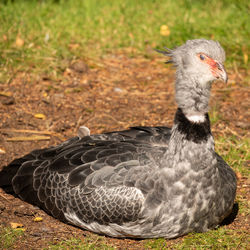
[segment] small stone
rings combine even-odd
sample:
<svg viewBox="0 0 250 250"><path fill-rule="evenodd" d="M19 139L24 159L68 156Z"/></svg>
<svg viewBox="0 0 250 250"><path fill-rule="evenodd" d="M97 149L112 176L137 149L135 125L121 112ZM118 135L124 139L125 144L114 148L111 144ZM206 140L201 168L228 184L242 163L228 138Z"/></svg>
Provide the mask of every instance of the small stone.
<svg viewBox="0 0 250 250"><path fill-rule="evenodd" d="M250 127L250 123L239 121L237 123L236 121L236 126L244 129L249 129Z"/></svg>
<svg viewBox="0 0 250 250"><path fill-rule="evenodd" d="M4 211L6 207L5 206L5 205L0 203L0 214Z"/></svg>
<svg viewBox="0 0 250 250"><path fill-rule="evenodd" d="M4 97L3 101L2 99L2 104L5 105L12 105L16 102L15 101L14 97L10 96L11 97Z"/></svg>
<svg viewBox="0 0 250 250"><path fill-rule="evenodd" d="M122 93L123 91L124 90L118 87L115 87L113 90L116 92Z"/></svg>
<svg viewBox="0 0 250 250"><path fill-rule="evenodd" d="M76 61L78 62L75 62L69 67L76 72L81 73L86 73L88 70L88 66L85 62L81 61Z"/></svg>
<svg viewBox="0 0 250 250"><path fill-rule="evenodd" d="M80 126L78 130L78 137L81 138L86 137L84 136L89 136L90 135L90 131L89 128L88 128L85 126Z"/></svg>
<svg viewBox="0 0 250 250"><path fill-rule="evenodd" d="M22 205L18 207L17 207L14 212L14 214L20 217L27 216L33 216L34 214L35 213L31 210L27 208Z"/></svg>
<svg viewBox="0 0 250 250"><path fill-rule="evenodd" d="M41 237L42 234L38 232L33 232L29 234L32 236L35 237Z"/></svg>
<svg viewBox="0 0 250 250"><path fill-rule="evenodd" d="M49 232L50 230L50 229L44 226L42 228L41 226L41 231L44 232Z"/></svg>

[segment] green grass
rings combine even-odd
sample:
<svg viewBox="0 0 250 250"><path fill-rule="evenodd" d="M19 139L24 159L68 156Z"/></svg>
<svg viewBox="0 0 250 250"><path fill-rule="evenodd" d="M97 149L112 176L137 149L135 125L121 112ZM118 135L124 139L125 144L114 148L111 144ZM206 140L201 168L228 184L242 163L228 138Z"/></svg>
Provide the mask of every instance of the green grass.
<svg viewBox="0 0 250 250"><path fill-rule="evenodd" d="M8 227L0 227L0 249L12 249L16 242L21 239L24 233L25 232L21 229L23 228L17 229L12 229Z"/></svg>
<svg viewBox="0 0 250 250"><path fill-rule="evenodd" d="M218 122L222 119L221 113L219 112L219 108L217 103L216 105L212 106L209 112L209 116L210 120L212 126Z"/></svg>
<svg viewBox="0 0 250 250"><path fill-rule="evenodd" d="M64 249L66 250L81 249L89 250L92 249L98 249L111 250L115 248L111 246L106 243L105 237L93 234L85 237L84 240L82 240L78 238L72 238L68 240L64 240L57 243L50 243L49 247L45 249L59 250Z"/></svg>
<svg viewBox="0 0 250 250"><path fill-rule="evenodd" d="M239 174L245 177L249 178L250 176L250 171L248 165L249 165L250 157L249 146L250 148L250 140L249 138L245 138L239 139L234 136L230 136L232 137L222 137L218 138L215 142L216 148L216 150L231 167ZM239 214L241 214L245 217L246 215L246 217L250 215L250 211L249 202L246 197L247 197L247 189L241 190L241 192L237 192L236 201L238 203L239 207Z"/></svg>
<svg viewBox="0 0 250 250"><path fill-rule="evenodd" d="M58 78L73 59L79 59L98 58L119 49L135 48L135 52L130 52L131 57L138 54L149 56L148 48L174 47L181 44L188 39L203 38L219 40L227 52L227 66L232 67L238 66L247 68L248 64L246 56L249 51L250 44L249 40L250 22L249 11L250 5L248 0L181 0L177 1L167 0L160 0L156 1L150 0L108 0L83 0L45 1L1 0L0 8L0 83L8 81L18 72L34 73L39 75L43 74ZM238 230L233 231L222 227L202 234L190 234L173 247L177 249L233 249L238 248L243 249L247 247L247 234ZM249 176L249 171L245 163L250 160L249 149L249 139L245 138L241 139L234 137L221 137L216 140L216 149L229 165L245 176ZM50 244L49 249L112 249L102 237L94 235L83 240L74 238L56 243ZM23 236L23 231L6 228L0 228L0 241L4 248L11 248ZM145 248L159 249L167 247L166 239L156 239L154 240L145 240ZM239 196L238 198L240 213L249 213L246 201ZM212 123L217 123L221 119L215 107L210 113ZM170 32L170 36L161 36L160 29L162 25L168 25ZM17 38L22 40L17 47ZM73 91L80 91L78 88Z"/></svg>
<svg viewBox="0 0 250 250"><path fill-rule="evenodd" d="M175 245L175 249L197 249L195 250L204 249L247 249L248 243L249 245L248 238L248 234L249 233L236 230L227 230L223 228L220 228L216 230L212 230L206 233L194 233L190 234L186 237L184 239L182 243Z"/></svg>
<svg viewBox="0 0 250 250"><path fill-rule="evenodd" d="M248 166L247 168L247 164L250 160L250 151L249 153L250 140L248 137L240 139L235 136L228 136L226 137L219 137L216 141L215 139L216 150L231 167L245 176L249 176L250 172Z"/></svg>
<svg viewBox="0 0 250 250"><path fill-rule="evenodd" d="M156 239L144 240L144 245L145 249L167 249L167 240L163 238L158 238L160 239Z"/></svg>
<svg viewBox="0 0 250 250"><path fill-rule="evenodd" d="M183 238L179 243L172 245L171 241L166 240L161 238L162 239L150 240L145 240L144 245L145 249L174 249L178 250L183 249L193 249L197 250L210 249L246 249L249 244L248 231L231 230L227 230L222 227L216 230L212 230L205 233L191 233Z"/></svg>
<svg viewBox="0 0 250 250"><path fill-rule="evenodd" d="M250 19L248 13L250 3L246 0L218 0L200 1L182 0L178 1L164 0L155 1L151 0L141 0L137 1L129 0L103 1L91 0L79 1L75 0L53 1L45 0L35 1L11 0L0 1L0 64L1 68L0 82L10 79L16 72L20 71L40 73L55 76L63 70L73 58L85 59L89 57L93 58L113 52L117 49L131 47L136 48L136 54L141 53L148 56L147 48L160 48L164 46L173 47L182 43L186 40L203 37L219 40L226 50L228 55L228 64L236 63L242 67L247 67L246 55L249 50L249 44ZM170 32L170 36L162 36L159 29L163 25L168 25ZM19 47L15 44L18 36L22 41Z"/></svg>

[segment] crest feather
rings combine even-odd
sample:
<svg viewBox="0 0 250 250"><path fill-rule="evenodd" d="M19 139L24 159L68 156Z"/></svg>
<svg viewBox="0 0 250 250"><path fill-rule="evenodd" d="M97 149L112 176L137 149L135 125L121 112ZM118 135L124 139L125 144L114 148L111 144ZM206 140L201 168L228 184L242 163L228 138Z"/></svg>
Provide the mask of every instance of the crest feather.
<svg viewBox="0 0 250 250"><path fill-rule="evenodd" d="M161 50L155 49L155 51L171 58L169 60L165 62L166 64L173 63L173 59L172 61L173 55L173 50L170 49L166 47L162 48L165 50Z"/></svg>

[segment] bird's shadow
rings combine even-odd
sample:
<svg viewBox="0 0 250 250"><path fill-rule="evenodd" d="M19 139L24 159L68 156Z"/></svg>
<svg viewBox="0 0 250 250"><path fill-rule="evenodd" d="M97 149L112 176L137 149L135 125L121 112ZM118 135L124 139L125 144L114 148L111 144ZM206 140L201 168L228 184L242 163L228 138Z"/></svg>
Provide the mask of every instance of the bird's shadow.
<svg viewBox="0 0 250 250"><path fill-rule="evenodd" d="M220 224L220 226L228 225L232 223L235 219L237 215L239 210L239 206L238 203L234 203L232 210L232 211Z"/></svg>

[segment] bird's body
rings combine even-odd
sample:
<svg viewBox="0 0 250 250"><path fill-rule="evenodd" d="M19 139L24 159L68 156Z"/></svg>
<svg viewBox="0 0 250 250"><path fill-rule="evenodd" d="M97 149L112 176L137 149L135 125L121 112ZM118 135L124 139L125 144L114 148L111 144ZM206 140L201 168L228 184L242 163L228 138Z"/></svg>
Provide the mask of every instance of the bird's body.
<svg viewBox="0 0 250 250"><path fill-rule="evenodd" d="M171 238L180 236L192 231L203 232L215 227L231 212L234 201L236 189L236 179L233 171L214 150L214 143L210 128L209 118L207 112L211 82L220 76L225 79L223 65L220 73L213 69L211 76L201 66L202 78L199 70L193 68L194 60L189 58L205 52L207 57L211 57L220 67L223 62L224 52L218 43L200 39L189 41L169 54L177 67L176 99L179 107L176 112L174 124L172 129L165 127L135 127L128 130L95 135L88 135L89 131L85 129L82 136L75 137L55 147L34 151L19 159L15 160L0 173L1 186L8 191L13 191L22 199L38 206L57 218L70 223L95 232L116 237L125 237L148 238L162 237ZM185 55L181 55L179 51L184 51ZM215 67L210 61L208 65ZM191 48L198 51L190 52Z"/></svg>

